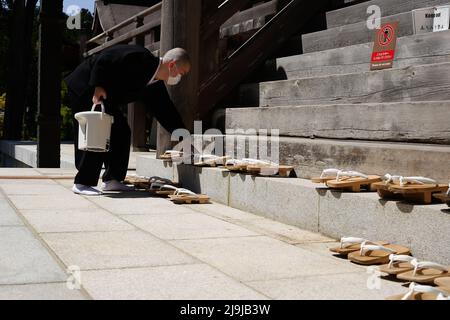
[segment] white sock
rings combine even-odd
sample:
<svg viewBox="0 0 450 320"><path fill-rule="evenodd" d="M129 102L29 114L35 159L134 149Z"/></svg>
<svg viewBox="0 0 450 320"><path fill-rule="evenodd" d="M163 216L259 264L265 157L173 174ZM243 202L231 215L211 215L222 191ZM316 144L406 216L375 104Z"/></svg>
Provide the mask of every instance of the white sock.
<svg viewBox="0 0 450 320"><path fill-rule="evenodd" d="M127 186L121 183L116 180L112 180L110 181L104 182L102 185L102 190L105 191L133 191L135 190L134 187Z"/></svg>
<svg viewBox="0 0 450 320"><path fill-rule="evenodd" d="M75 184L72 189L72 191L76 194L78 194L88 196L97 196L102 195L102 192L90 186L88 186L80 184Z"/></svg>

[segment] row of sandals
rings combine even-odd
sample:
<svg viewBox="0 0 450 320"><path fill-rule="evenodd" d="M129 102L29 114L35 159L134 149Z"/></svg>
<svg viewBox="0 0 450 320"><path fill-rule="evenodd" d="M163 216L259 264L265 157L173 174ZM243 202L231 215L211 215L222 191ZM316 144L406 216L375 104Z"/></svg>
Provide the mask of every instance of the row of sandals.
<svg viewBox="0 0 450 320"><path fill-rule="evenodd" d="M376 191L382 199L391 200L403 200L416 203L431 204L434 200L446 203L450 206L450 185L440 184L435 180L425 177L413 177L395 176L388 174L383 177L375 175L367 175L359 172L351 171L347 171L336 169L328 169L323 171L322 176L311 179L315 183L324 183L328 188L354 192L359 192L363 190L372 191Z"/></svg>
<svg viewBox="0 0 450 320"><path fill-rule="evenodd" d="M412 177L396 176L388 174L383 177L376 175L368 175L354 171L348 171L336 169L328 169L323 171L321 176L311 180L316 183L324 183L328 188L353 192L361 192L362 190L378 192L379 196L383 199L390 200L404 200L416 203L430 204L434 200L446 203L450 206L450 186L441 184L432 179L424 177ZM286 177L290 177L294 170L293 166L280 165L272 162L255 159L245 158L241 160L213 155L201 155L194 163L195 166L208 167L220 167L233 172L246 173L254 175ZM171 150L160 156L165 161L178 161L183 160L183 153L178 151Z"/></svg>
<svg viewBox="0 0 450 320"><path fill-rule="evenodd" d="M378 266L377 270L384 274L397 278L398 280L411 282L409 289L406 293L386 298L388 300L450 300L450 267L435 263L426 261L419 261L411 255L410 249L402 246L390 244L385 242L372 242L365 239L350 237L341 238L340 246L329 250L340 256L346 256L350 261L361 265Z"/></svg>

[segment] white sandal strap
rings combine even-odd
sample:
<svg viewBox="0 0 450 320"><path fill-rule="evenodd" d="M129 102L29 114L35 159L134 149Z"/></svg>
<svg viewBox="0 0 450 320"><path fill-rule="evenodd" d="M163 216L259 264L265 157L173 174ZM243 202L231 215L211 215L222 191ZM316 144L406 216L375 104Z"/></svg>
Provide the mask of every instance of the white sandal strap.
<svg viewBox="0 0 450 320"><path fill-rule="evenodd" d="M366 239L353 237L344 237L340 239L342 240L341 241L340 247L342 250L345 246L357 244L361 244L367 241Z"/></svg>
<svg viewBox="0 0 450 320"><path fill-rule="evenodd" d="M361 246L360 255L363 256L364 256L367 251L383 251L388 253L395 254L396 252L396 251L391 249L384 246L374 245L368 245L367 242L364 242Z"/></svg>
<svg viewBox="0 0 450 320"><path fill-rule="evenodd" d="M416 276L417 272L417 271L425 269L430 269L442 271L445 273L448 273L448 267L447 267L443 265L427 261L420 262L416 259L415 259L410 263L415 267L413 276Z"/></svg>
<svg viewBox="0 0 450 320"><path fill-rule="evenodd" d="M242 160L245 164L252 165L271 165L271 162L255 159L249 158L245 158Z"/></svg>
<svg viewBox="0 0 450 320"><path fill-rule="evenodd" d="M415 258L411 256L403 255L399 255L391 254L389 258L390 260L390 262L388 268L393 268L394 264L396 264L402 262L407 262L411 263Z"/></svg>
<svg viewBox="0 0 450 320"><path fill-rule="evenodd" d="M406 293L402 300L409 300L414 294L415 293L432 293L437 295L437 296L441 295L444 297L448 296L448 293L445 292L435 287L422 285L419 285L413 282L410 286L409 289L408 293Z"/></svg>
<svg viewBox="0 0 450 320"><path fill-rule="evenodd" d="M320 179L329 178L337 178L338 173L342 171L338 169L327 169L323 171L320 177Z"/></svg>
<svg viewBox="0 0 450 320"><path fill-rule="evenodd" d="M447 196L450 196L450 185L449 183L449 188L447 192Z"/></svg>
<svg viewBox="0 0 450 320"><path fill-rule="evenodd" d="M418 184L422 185L427 184L433 184L437 185L437 181L434 180L429 178L423 177L400 177L400 184L401 186L405 186L410 183L413 184Z"/></svg>
<svg viewBox="0 0 450 320"><path fill-rule="evenodd" d="M337 175L337 181L341 181L341 178L344 177L348 177L352 178L354 177L358 177L366 179L368 178L368 176L362 173L354 171L339 171Z"/></svg>
<svg viewBox="0 0 450 320"><path fill-rule="evenodd" d="M175 190L175 195L186 195L197 196L197 194L187 189L182 188Z"/></svg>
<svg viewBox="0 0 450 320"><path fill-rule="evenodd" d="M395 176L388 174L386 174L383 178L384 181L386 185L390 184L391 183L400 182L400 180L401 176Z"/></svg>

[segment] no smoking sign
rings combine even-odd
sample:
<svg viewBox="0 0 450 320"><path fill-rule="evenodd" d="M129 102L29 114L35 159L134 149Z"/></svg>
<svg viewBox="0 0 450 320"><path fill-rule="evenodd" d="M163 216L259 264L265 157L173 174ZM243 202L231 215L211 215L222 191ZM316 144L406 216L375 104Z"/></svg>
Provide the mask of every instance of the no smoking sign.
<svg viewBox="0 0 450 320"><path fill-rule="evenodd" d="M376 35L374 43L374 47L371 60L371 70L380 70L390 68L392 68L395 55L396 44L397 38L398 22L390 23L383 25L380 29L376 30Z"/></svg>

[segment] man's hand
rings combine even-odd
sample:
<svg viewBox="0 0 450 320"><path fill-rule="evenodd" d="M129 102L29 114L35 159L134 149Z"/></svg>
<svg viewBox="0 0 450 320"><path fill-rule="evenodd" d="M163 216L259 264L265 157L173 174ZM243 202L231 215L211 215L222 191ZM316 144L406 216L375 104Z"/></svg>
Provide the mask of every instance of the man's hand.
<svg viewBox="0 0 450 320"><path fill-rule="evenodd" d="M94 95L92 100L94 105L102 104L101 103L102 101L107 99L107 94L104 88L100 87L96 87L95 90Z"/></svg>

